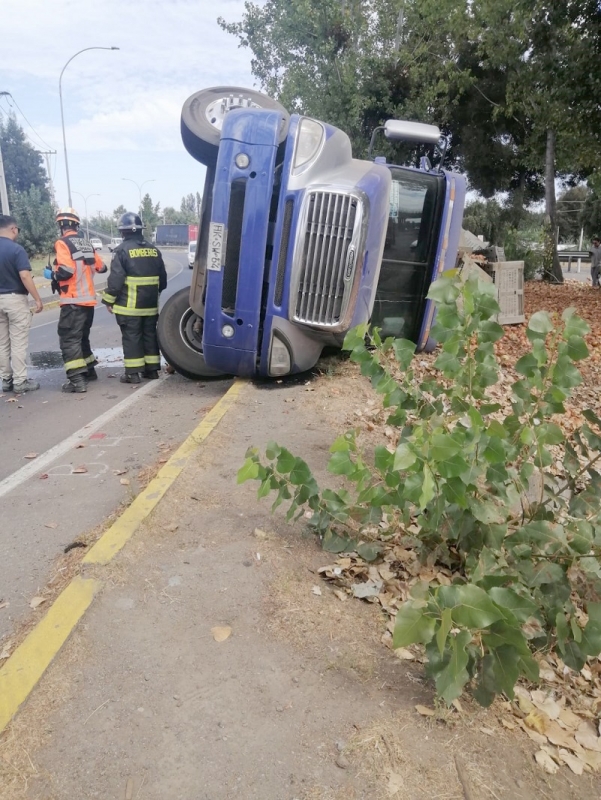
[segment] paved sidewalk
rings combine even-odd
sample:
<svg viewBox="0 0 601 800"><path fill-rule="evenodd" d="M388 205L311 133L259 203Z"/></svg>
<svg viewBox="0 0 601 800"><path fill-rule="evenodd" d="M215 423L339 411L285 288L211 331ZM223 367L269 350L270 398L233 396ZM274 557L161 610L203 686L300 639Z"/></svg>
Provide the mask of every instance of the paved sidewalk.
<svg viewBox="0 0 601 800"><path fill-rule="evenodd" d="M367 800L394 797L398 800L456 800L463 796L453 757L468 759L472 776L495 791L473 794L479 800L489 796L530 800L553 795L568 800L591 800L600 796L591 776L544 777L534 763L530 743L505 731L493 739L480 733L499 723L483 711L451 725L444 717L423 721L415 712L415 704L432 704L431 688L423 681L422 666L402 663L380 644L384 622L375 606L352 600L341 602L321 580L316 569L332 560L298 526L287 526L281 513L270 517L270 500L257 501L255 482L237 486L236 475L247 448L274 439L309 461L323 484L330 442L355 421L355 406L340 402L344 392L361 408L369 395L365 383L351 376L341 383L325 376L312 383L246 384L235 404L196 453L156 509L110 565L83 568L84 579L101 578L104 587L0 743L0 780L3 762L15 767L1 800Z"/></svg>

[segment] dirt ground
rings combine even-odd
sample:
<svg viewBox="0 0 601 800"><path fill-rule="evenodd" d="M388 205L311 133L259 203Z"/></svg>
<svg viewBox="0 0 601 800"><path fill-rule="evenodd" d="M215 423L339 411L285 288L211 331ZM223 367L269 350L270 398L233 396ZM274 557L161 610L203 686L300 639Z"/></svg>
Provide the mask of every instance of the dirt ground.
<svg viewBox="0 0 601 800"><path fill-rule="evenodd" d="M4 800L254 800L435 800L540 799L595 800L601 796L600 776L575 776L566 768L548 776L532 759L537 747L520 731L503 728L499 707L486 711L462 699L459 710L437 708L433 716L422 717L414 710L417 703L435 708L432 688L418 663L401 661L381 643L387 621L377 607L352 598L342 602L316 571L333 560L300 525L286 525L282 511L271 517L269 499L256 501L256 484L236 485L235 476L249 444L261 446L273 438L310 462L319 481L332 483L325 470L329 445L337 434L354 425L373 394L351 363L330 358L322 363L322 374L305 381L247 386L241 399L203 446L148 521L112 565L100 571L105 588L14 722L0 739L0 797Z"/></svg>

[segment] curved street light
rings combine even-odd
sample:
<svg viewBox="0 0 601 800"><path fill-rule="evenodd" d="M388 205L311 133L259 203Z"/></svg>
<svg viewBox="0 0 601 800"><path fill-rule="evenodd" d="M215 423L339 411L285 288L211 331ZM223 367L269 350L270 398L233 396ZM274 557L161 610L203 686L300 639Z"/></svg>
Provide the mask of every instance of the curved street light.
<svg viewBox="0 0 601 800"><path fill-rule="evenodd" d="M74 191L73 194L79 195L84 200L84 204L86 219L86 228L88 243L90 238L89 235L89 219L87 209L87 202L88 198L95 196L102 196L98 193L93 193L86 196L78 192Z"/></svg>
<svg viewBox="0 0 601 800"><path fill-rule="evenodd" d="M59 78L59 93L63 141L64 149L65 163L69 206L72 206L72 201L68 163L67 152L65 129L63 104L62 91L62 79L64 71L73 59L80 54L89 50L119 50L120 48L114 46L110 47L95 46L85 48L77 52L66 62L61 71Z"/></svg>
<svg viewBox="0 0 601 800"><path fill-rule="evenodd" d="M134 183L138 189L139 193L139 197L140 215L143 223L142 214L142 187L147 183L151 182L155 182L156 179L149 179L140 184L133 180L132 179L122 178L122 180Z"/></svg>

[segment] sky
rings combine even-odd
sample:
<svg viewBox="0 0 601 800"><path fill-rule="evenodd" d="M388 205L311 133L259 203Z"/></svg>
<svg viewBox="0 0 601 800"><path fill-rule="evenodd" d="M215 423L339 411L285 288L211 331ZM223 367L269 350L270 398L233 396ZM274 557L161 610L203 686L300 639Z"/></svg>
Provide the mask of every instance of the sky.
<svg viewBox="0 0 601 800"><path fill-rule="evenodd" d="M180 112L185 99L196 91L215 85L256 86L250 70L250 51L238 47L238 38L221 30L216 21L220 15L228 22L240 21L244 8L243 0L45 0L22 0L12 9L1 34L0 57L0 92L9 91L32 127L15 108L17 119L37 149L58 151L49 159L57 204L68 205L59 98L59 76L68 59L84 47L119 47L118 51L94 50L79 54L64 71L62 83L67 148L73 204L84 216L86 203L77 193L87 198L88 215L109 214L120 204L137 211L140 193L133 180L156 202L179 209L182 196L203 189L204 168L185 151L180 136ZM0 114L10 111L10 99L0 96Z"/></svg>

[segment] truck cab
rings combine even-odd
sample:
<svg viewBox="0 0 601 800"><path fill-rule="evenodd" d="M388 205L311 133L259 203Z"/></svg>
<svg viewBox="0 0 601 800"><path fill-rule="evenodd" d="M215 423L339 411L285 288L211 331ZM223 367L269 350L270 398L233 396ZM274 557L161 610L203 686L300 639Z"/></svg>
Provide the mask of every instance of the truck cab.
<svg viewBox="0 0 601 800"><path fill-rule="evenodd" d="M207 169L191 288L171 296L159 316L159 339L164 356L176 370L189 377L229 374L251 377L277 377L312 369L325 346L341 346L346 332L356 325L370 321L386 334L413 339L420 348L427 347L433 313L426 296L430 284L442 270L455 266L466 184L461 176L432 169L424 158L420 169L387 164L384 159L354 160L348 135L329 124L300 115L290 115L272 99L245 89L218 87L192 95L182 111L182 137L187 148ZM440 137L437 127L389 120L381 129L387 139L433 143Z"/></svg>

